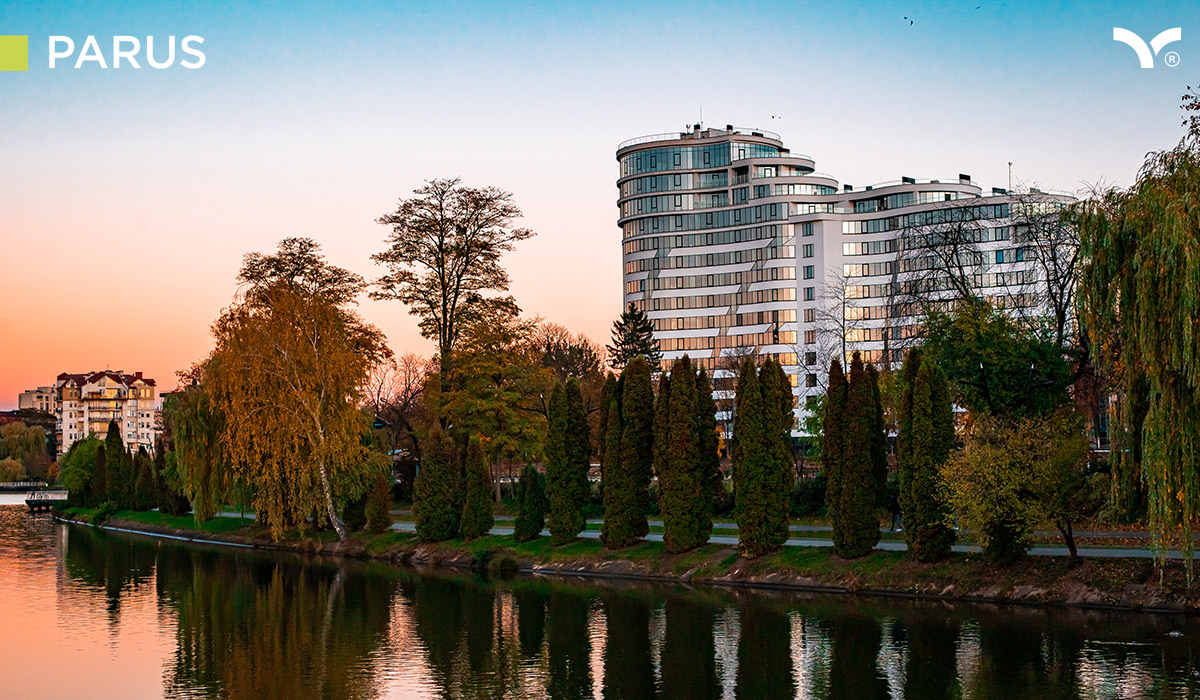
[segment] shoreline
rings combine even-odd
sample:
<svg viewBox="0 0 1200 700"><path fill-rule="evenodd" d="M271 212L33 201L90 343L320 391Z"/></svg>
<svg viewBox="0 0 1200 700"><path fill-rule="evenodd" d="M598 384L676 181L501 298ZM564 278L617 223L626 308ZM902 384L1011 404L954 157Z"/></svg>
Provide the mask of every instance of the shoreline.
<svg viewBox="0 0 1200 700"><path fill-rule="evenodd" d="M273 540L262 526L247 525L236 531L212 533L113 517L98 526L85 518L54 514L55 521L125 534L192 543L375 561L421 569L444 569L647 582L732 589L870 596L930 601L1193 615L1200 613L1200 591L1187 587L1182 563L1169 561L1160 586L1158 572L1144 560L1085 560L1075 564L1058 557L1028 557L1009 568L992 567L976 555L955 555L935 564L919 564L898 553L878 550L859 560L845 561L823 548L794 547L756 560L741 559L732 546L711 544L684 554L667 554L658 543L644 542L618 551L605 550L596 540L579 540L557 548L549 547L547 538L522 544L507 536L488 536L467 542L456 540L429 544L419 542L413 534L391 531L382 534L356 533L346 541L310 536Z"/></svg>

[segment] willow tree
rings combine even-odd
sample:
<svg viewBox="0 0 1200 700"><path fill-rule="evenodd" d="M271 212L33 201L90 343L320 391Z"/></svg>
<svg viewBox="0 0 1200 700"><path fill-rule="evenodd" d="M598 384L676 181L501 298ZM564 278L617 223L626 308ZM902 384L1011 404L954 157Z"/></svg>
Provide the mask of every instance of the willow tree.
<svg viewBox="0 0 1200 700"><path fill-rule="evenodd" d="M225 416L221 445L235 473L244 477L254 489L254 508L266 512L274 536L279 537L288 525L302 525L310 515L318 525L329 522L344 540L347 532L337 515L336 504L367 489L371 474L361 437L371 427L359 406L371 370L389 354L380 331L365 323L350 307L366 285L360 276L327 263L313 240L291 237L281 242L275 255L247 254L237 280L244 285L234 302L213 325L216 344L208 370L208 383L215 406Z"/></svg>
<svg viewBox="0 0 1200 700"><path fill-rule="evenodd" d="M178 375L184 387L167 396L163 403L163 418L172 438L170 454L167 458L178 478L177 482L192 505L195 519L199 522L211 519L219 507L224 503L232 475L225 464L221 448L221 438L224 428L224 418L205 385L205 370L209 363L202 363Z"/></svg>
<svg viewBox="0 0 1200 700"><path fill-rule="evenodd" d="M1085 329L1100 345L1093 350L1100 371L1110 377L1130 408L1144 402L1139 410L1117 411L1121 423L1112 452L1119 474L1134 474L1134 479L1114 479L1118 483L1140 480L1147 489L1149 525L1160 557L1172 540L1180 546L1191 569L1193 523L1200 509L1200 369L1200 129L1194 129L1176 149L1149 154L1135 183L1129 190L1111 189L1080 205L1077 211L1084 259L1080 291Z"/></svg>

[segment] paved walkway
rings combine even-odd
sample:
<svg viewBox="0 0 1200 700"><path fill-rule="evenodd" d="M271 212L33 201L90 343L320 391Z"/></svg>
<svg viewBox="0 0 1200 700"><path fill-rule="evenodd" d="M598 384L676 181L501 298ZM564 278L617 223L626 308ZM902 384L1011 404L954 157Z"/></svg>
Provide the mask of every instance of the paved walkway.
<svg viewBox="0 0 1200 700"><path fill-rule="evenodd" d="M1153 558L1154 554L1148 549L1107 548L1103 547L1079 547L1077 550L1080 557L1107 558L1133 558L1146 559ZM1037 546L1030 549L1028 553L1037 556L1069 556L1069 550L1064 546ZM803 538L792 538L787 540L786 546L833 547L832 541L827 539ZM905 542L894 541L880 541L875 548L887 551L907 551ZM734 536L714 535L709 538L709 543L736 546L738 538ZM392 530L404 532L415 532L415 524L411 522L398 522L391 525ZM979 553L982 549L975 545L954 545L953 552ZM514 530L508 526L496 526L488 532L492 535L512 535ZM579 535L582 539L600 539L600 532L596 530L585 530ZM663 538L661 533L651 533L646 536L646 540L661 542ZM1180 551L1172 550L1167 552L1167 559L1181 559ZM496 516L497 521L503 519L511 521L511 516ZM551 533L544 529L541 534L548 537Z"/></svg>

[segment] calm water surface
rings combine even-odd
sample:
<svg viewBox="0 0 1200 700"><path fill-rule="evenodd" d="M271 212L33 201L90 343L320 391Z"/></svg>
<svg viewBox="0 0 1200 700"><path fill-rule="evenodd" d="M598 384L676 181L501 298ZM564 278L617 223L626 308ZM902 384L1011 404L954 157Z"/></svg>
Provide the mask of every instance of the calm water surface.
<svg viewBox="0 0 1200 700"><path fill-rule="evenodd" d="M704 698L1188 698L1200 696L1200 628L1184 617L936 604L836 596L779 595L523 578L501 581L413 572L377 564L343 563L114 535L27 514L22 506L0 504L0 696L8 698L355 698L359 697Z"/></svg>

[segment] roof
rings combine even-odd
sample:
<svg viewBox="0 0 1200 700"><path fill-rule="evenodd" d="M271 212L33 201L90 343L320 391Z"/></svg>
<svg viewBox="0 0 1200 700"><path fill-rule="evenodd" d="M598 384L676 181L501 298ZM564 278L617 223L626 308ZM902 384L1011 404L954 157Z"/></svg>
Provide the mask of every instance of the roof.
<svg viewBox="0 0 1200 700"><path fill-rule="evenodd" d="M57 378L57 386L63 386L69 384L73 384L77 386L96 382L105 377L129 388L139 382L151 387L156 386L155 379L143 377L140 372L130 375L119 371L106 370L82 374L60 373Z"/></svg>

